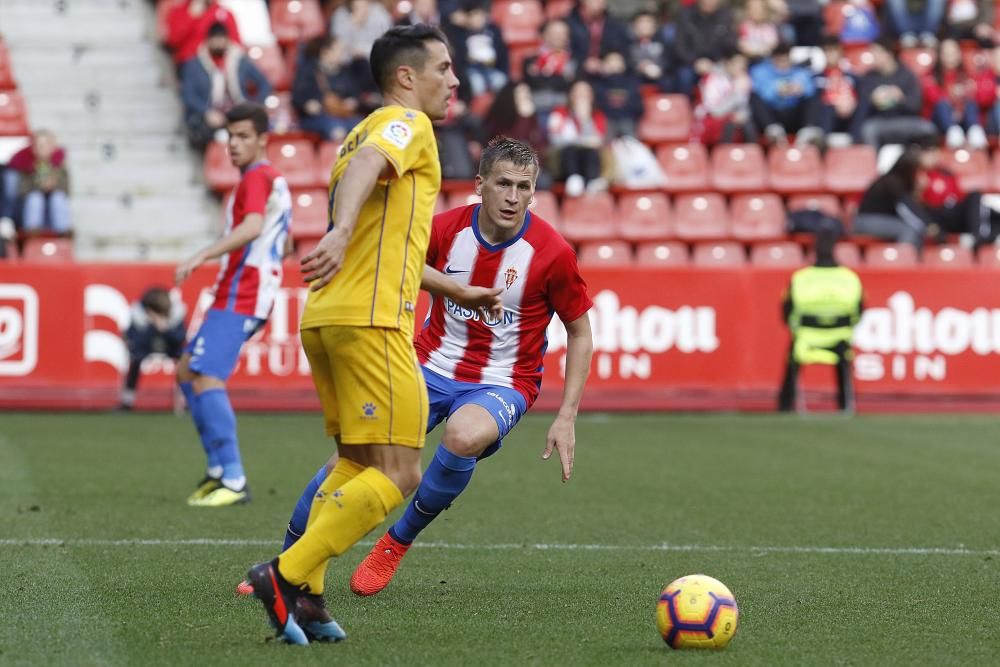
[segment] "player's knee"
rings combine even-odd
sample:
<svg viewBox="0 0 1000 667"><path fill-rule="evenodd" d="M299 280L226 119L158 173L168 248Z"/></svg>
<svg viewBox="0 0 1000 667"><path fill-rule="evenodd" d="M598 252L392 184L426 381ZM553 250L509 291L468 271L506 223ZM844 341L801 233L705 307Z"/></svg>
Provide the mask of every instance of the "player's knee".
<svg viewBox="0 0 1000 667"><path fill-rule="evenodd" d="M480 440L462 429L450 429L446 428L442 443L449 452L458 456L469 457L474 457L479 456L486 447Z"/></svg>
<svg viewBox="0 0 1000 667"><path fill-rule="evenodd" d="M390 472L389 476L397 486L404 498L407 497L419 487L422 477L419 462L411 466L404 466Z"/></svg>
<svg viewBox="0 0 1000 667"><path fill-rule="evenodd" d="M192 378L190 381L196 394L200 394L211 389L225 388L225 383L221 380L217 378L205 375L195 373L191 373Z"/></svg>

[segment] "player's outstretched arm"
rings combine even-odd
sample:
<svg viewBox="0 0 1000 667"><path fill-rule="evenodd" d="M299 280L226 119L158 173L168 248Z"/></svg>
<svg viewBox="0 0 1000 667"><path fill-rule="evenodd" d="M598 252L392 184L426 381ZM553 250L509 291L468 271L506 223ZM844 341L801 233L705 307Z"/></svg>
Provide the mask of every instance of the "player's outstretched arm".
<svg viewBox="0 0 1000 667"><path fill-rule="evenodd" d="M436 296L448 298L462 307L477 310L481 308L486 309L494 320L498 318L504 313L501 295L504 289L462 285L431 266L425 265L420 288Z"/></svg>
<svg viewBox="0 0 1000 667"><path fill-rule="evenodd" d="M204 263L244 246L259 237L264 225L264 217L258 213L250 213L243 218L242 222L234 227L231 232L209 246L199 251L176 268L175 273L176 284L180 284L196 269Z"/></svg>
<svg viewBox="0 0 1000 667"><path fill-rule="evenodd" d="M558 453L562 467L562 482L568 481L572 472L575 450L575 422L587 377L590 370L593 347L592 333L589 315L585 313L573 321L565 324L568 336L565 369L565 381L562 401L557 417L548 432L546 445L542 458L548 460L554 450Z"/></svg>
<svg viewBox="0 0 1000 667"><path fill-rule="evenodd" d="M315 248L300 261L305 280L310 283L310 289L316 291L329 283L342 267L345 252L354 230L361 208L372 192L381 174L391 168L385 156L375 148L364 146L352 157L335 190L333 229L326 233Z"/></svg>

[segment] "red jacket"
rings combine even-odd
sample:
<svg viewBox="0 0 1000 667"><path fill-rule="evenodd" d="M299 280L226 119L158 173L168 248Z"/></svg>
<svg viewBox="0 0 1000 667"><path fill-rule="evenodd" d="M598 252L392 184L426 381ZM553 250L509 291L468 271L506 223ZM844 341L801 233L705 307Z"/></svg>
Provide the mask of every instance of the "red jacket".
<svg viewBox="0 0 1000 667"><path fill-rule="evenodd" d="M212 0L201 15L193 18L188 11L188 3L183 3L170 10L167 17L167 34L165 40L166 46L171 49L175 63L180 64L195 56L198 48L205 39L211 26L218 21L226 26L231 40L238 44L242 43L234 17L231 12Z"/></svg>
<svg viewBox="0 0 1000 667"><path fill-rule="evenodd" d="M971 100L982 110L990 108L996 99L996 83L992 72L984 68L971 75L962 70L943 70L938 78L934 72L929 72L920 79L923 92L923 116L929 119L932 115L934 106L941 100L946 100L957 112L961 113L966 102Z"/></svg>
<svg viewBox="0 0 1000 667"><path fill-rule="evenodd" d="M961 189L957 177L949 171L939 168L926 171L927 183L921 195L922 203L932 208L952 207L962 200L964 194Z"/></svg>

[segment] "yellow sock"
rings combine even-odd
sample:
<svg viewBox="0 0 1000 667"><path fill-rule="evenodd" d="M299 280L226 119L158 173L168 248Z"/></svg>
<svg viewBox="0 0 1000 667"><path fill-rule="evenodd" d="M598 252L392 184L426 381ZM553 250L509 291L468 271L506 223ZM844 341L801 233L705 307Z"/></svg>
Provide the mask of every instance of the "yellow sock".
<svg viewBox="0 0 1000 667"><path fill-rule="evenodd" d="M331 494L362 472L366 467L351 460L339 458L333 469L329 473L320 488L318 493L314 496L307 520L306 529L311 526L319 515L326 500ZM329 560L325 560L314 569L305 580L311 593L322 594L325 587L325 576Z"/></svg>
<svg viewBox="0 0 1000 667"><path fill-rule="evenodd" d="M375 468L369 467L327 497L313 523L299 540L279 556L279 571L284 578L295 585L302 585L316 568L333 556L341 555L373 529L383 522L390 511L402 503L404 497L391 479Z"/></svg>

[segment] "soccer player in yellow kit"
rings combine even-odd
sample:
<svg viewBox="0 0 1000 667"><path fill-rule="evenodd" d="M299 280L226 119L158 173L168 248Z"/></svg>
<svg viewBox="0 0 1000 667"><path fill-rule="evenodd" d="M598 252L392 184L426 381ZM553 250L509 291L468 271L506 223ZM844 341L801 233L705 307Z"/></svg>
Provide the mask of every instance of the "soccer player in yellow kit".
<svg viewBox="0 0 1000 667"><path fill-rule="evenodd" d="M301 337L323 409L327 435L336 438L339 458L314 499L309 523L301 539L275 559L251 568L247 576L282 641L304 645L313 640L339 640L346 635L327 613L322 596L325 570L329 557L341 555L375 527L419 485L428 406L427 391L413 348L414 312L424 268L435 201L440 191L441 170L431 121L445 117L449 100L457 85L445 36L432 27L420 25L392 28L375 42L370 57L372 72L383 93L384 104L348 133L330 178L330 229L315 249L301 261L310 292L301 321Z"/></svg>

